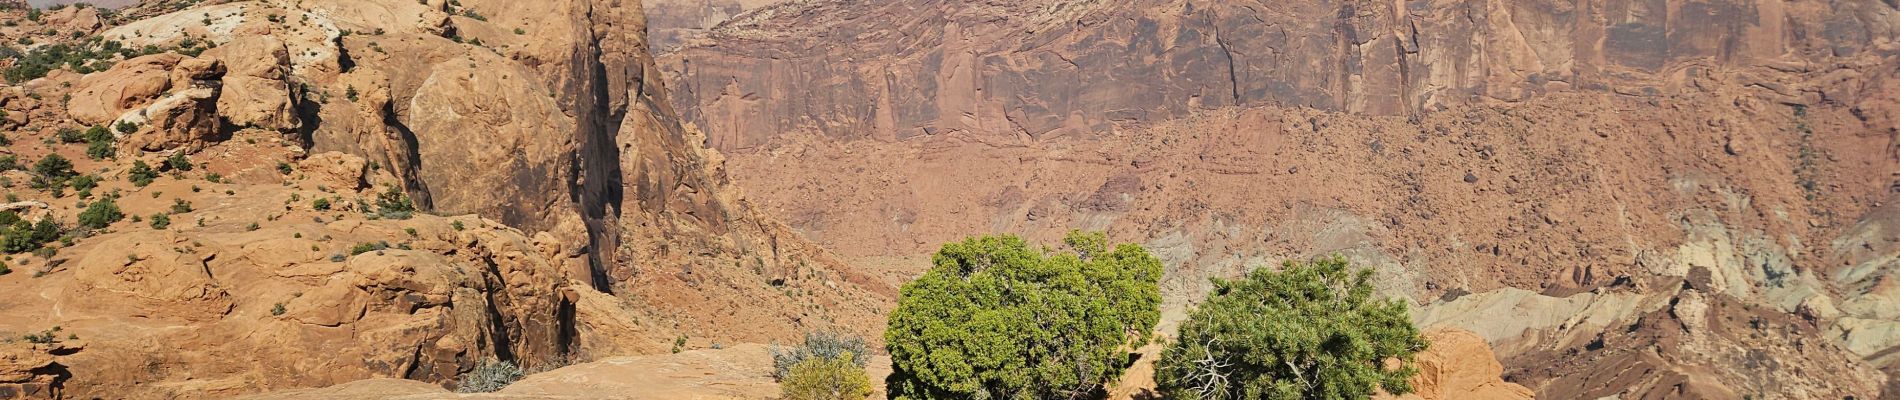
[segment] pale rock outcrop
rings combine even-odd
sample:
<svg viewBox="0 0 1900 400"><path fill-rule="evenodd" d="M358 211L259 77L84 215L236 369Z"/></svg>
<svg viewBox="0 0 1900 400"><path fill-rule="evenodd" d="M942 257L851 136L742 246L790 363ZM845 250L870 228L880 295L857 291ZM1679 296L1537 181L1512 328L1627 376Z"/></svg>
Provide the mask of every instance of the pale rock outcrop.
<svg viewBox="0 0 1900 400"><path fill-rule="evenodd" d="M1431 344L1425 351L1415 355L1415 365L1420 372L1411 380L1414 393L1389 397L1394 399L1417 400L1515 400L1534 398L1533 392L1526 387L1502 380L1503 368L1484 339L1472 332L1458 329L1439 328L1426 331L1423 336Z"/></svg>
<svg viewBox="0 0 1900 400"><path fill-rule="evenodd" d="M312 155L300 161L298 170L303 172L310 181L325 187L336 189L353 191L367 187L367 161L358 156L337 152L325 152Z"/></svg>
<svg viewBox="0 0 1900 400"><path fill-rule="evenodd" d="M217 115L217 102L220 86L216 81L224 75L224 66L216 60L193 58L171 53L162 53L137 58L119 63L107 71L87 75L79 81L67 106L74 119L88 125L114 125L121 122L139 125L138 131L129 133L126 141L133 147L149 151L201 147L220 133L221 125Z"/></svg>
<svg viewBox="0 0 1900 400"><path fill-rule="evenodd" d="M118 63L106 71L86 75L76 85L67 104L68 113L77 121L83 124L94 125L106 124L117 120L127 111L142 107L167 93L173 88L172 69L187 57L173 53L162 53L139 57Z"/></svg>
<svg viewBox="0 0 1900 400"><path fill-rule="evenodd" d="M222 123L217 113L217 100L220 88L216 81L224 72L223 65L214 60L200 59L181 60L173 73L174 90L168 95L153 102L135 115L129 115L119 120L141 125L136 132L131 133L125 140L132 146L147 151L158 151L176 149L196 150L217 139L221 133Z"/></svg>
<svg viewBox="0 0 1900 400"><path fill-rule="evenodd" d="M233 124L282 131L294 130L300 126L290 84L287 80L290 60L287 47L272 35L243 35L204 53L203 57L221 60L229 70L222 80L223 90L217 101L220 115Z"/></svg>

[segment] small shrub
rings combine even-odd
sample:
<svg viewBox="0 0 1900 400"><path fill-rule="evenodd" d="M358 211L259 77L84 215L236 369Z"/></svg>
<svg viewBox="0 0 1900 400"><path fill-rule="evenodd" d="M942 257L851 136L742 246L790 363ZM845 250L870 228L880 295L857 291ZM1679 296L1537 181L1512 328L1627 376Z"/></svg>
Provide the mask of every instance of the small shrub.
<svg viewBox="0 0 1900 400"><path fill-rule="evenodd" d="M123 121L118 123L115 127L119 133L127 134L137 131L138 125L129 121Z"/></svg>
<svg viewBox="0 0 1900 400"><path fill-rule="evenodd" d="M458 220L451 221L451 228L456 231L464 231L465 227L462 221Z"/></svg>
<svg viewBox="0 0 1900 400"><path fill-rule="evenodd" d="M390 186L385 192L378 194L376 203L378 215L384 218L397 219L408 219L416 209L413 203L402 189L396 186Z"/></svg>
<svg viewBox="0 0 1900 400"><path fill-rule="evenodd" d="M87 142L111 142L115 137L112 132L101 126L95 126L88 129L83 136L83 140ZM77 142L68 142L72 144Z"/></svg>
<svg viewBox="0 0 1900 400"><path fill-rule="evenodd" d="M170 216L163 213L156 213L151 216L150 220L150 224L153 229L162 230L167 229L171 223Z"/></svg>
<svg viewBox="0 0 1900 400"><path fill-rule="evenodd" d="M681 336L677 337L675 341L671 350L672 353L679 353L684 351L688 338L682 334Z"/></svg>
<svg viewBox="0 0 1900 400"><path fill-rule="evenodd" d="M825 357L808 359L791 366L781 385L782 398L788 400L861 400L871 395L872 391L869 377L862 367L862 362L854 353L845 353L836 357Z"/></svg>
<svg viewBox="0 0 1900 400"><path fill-rule="evenodd" d="M513 364L506 361L484 360L459 380L457 386L457 393L488 393L497 391L520 379L525 376L525 371Z"/></svg>
<svg viewBox="0 0 1900 400"><path fill-rule="evenodd" d="M116 156L116 151L111 141L102 141L89 143L86 152L89 159L96 160L102 160Z"/></svg>
<svg viewBox="0 0 1900 400"><path fill-rule="evenodd" d="M37 178L42 178L49 182L57 182L62 184L67 180L77 175L71 162L58 154L50 154L35 164L33 171Z"/></svg>
<svg viewBox="0 0 1900 400"><path fill-rule="evenodd" d="M65 127L58 130L55 135L60 143L71 144L80 143L84 141L85 135L79 130L75 128Z"/></svg>
<svg viewBox="0 0 1900 400"><path fill-rule="evenodd" d="M292 166L285 162L279 162L276 167L280 174L288 175L293 172Z"/></svg>
<svg viewBox="0 0 1900 400"><path fill-rule="evenodd" d="M1403 301L1372 298L1371 270L1349 271L1346 260L1336 257L1305 263L1288 262L1281 273L1259 268L1237 281L1215 280L1215 289L1181 326L1178 337L1165 348L1156 364L1156 379L1161 395L1178 399L1330 399L1367 398L1378 392L1404 394L1412 391L1408 379L1418 372L1410 363L1414 354L1428 346L1412 323ZM1399 360L1401 368L1387 368L1388 360Z"/></svg>
<svg viewBox="0 0 1900 400"><path fill-rule="evenodd" d="M57 325L53 327L38 333L24 335L22 339L30 343L39 344L49 344L57 341L57 334L63 329Z"/></svg>
<svg viewBox="0 0 1900 400"><path fill-rule="evenodd" d="M771 348L774 365L774 378L783 381L793 366L811 359L818 358L828 359L835 358L848 354L858 355L856 367L863 368L863 355L867 354L865 341L861 338L844 334L821 331L807 333L802 346L791 348Z"/></svg>
<svg viewBox="0 0 1900 400"><path fill-rule="evenodd" d="M78 219L80 226L92 229L101 229L121 220L125 217L112 198L108 197L94 202L89 205L79 214Z"/></svg>
<svg viewBox="0 0 1900 400"><path fill-rule="evenodd" d="M170 209L172 213L177 214L188 213L194 210L192 203L182 199L175 199Z"/></svg>
<svg viewBox="0 0 1900 400"><path fill-rule="evenodd" d="M329 210L331 207L331 203L329 199L325 198L319 198L314 200L312 204L313 209L318 210Z"/></svg>
<svg viewBox="0 0 1900 400"><path fill-rule="evenodd" d="M354 256L373 251L379 251L388 249L391 246L386 242L376 242L374 243L360 243L352 247L351 250L350 255Z"/></svg>
<svg viewBox="0 0 1900 400"><path fill-rule="evenodd" d="M260 225L258 223L254 222L249 224L245 227L246 232L247 231L255 231L260 229Z"/></svg>
<svg viewBox="0 0 1900 400"><path fill-rule="evenodd" d="M98 186L99 178L91 175L81 175L73 178L69 181L69 185L76 191L86 192Z"/></svg>
<svg viewBox="0 0 1900 400"><path fill-rule="evenodd" d="M0 172L22 169L21 166L16 155L8 154L6 155L0 155Z"/></svg>
<svg viewBox="0 0 1900 400"><path fill-rule="evenodd" d="M271 315L276 316L280 316L286 312L286 309L283 303L276 303L271 310Z"/></svg>
<svg viewBox="0 0 1900 400"><path fill-rule="evenodd" d="M128 172L127 179L136 186L143 187L150 185L157 177L158 173L142 160L135 160L133 166Z"/></svg>
<svg viewBox="0 0 1900 400"><path fill-rule="evenodd" d="M193 166L186 157L183 152L178 152L166 159L164 166L170 170L177 171L188 171L192 170Z"/></svg>

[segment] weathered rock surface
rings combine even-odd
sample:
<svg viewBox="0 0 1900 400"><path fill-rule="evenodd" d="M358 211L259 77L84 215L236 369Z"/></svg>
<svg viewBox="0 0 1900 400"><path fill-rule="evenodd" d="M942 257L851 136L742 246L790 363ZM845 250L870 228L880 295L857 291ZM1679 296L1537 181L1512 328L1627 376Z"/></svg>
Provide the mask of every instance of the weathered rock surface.
<svg viewBox="0 0 1900 400"><path fill-rule="evenodd" d="M179 62L188 57L172 53L161 53L119 62L111 70L88 75L78 83L67 106L68 111L73 119L83 124L99 125L116 121L127 111L140 108L166 94L175 86L172 77L172 70ZM178 87L187 83L177 83Z"/></svg>
<svg viewBox="0 0 1900 400"><path fill-rule="evenodd" d="M1739 71L1792 102L1853 97L1851 92L1803 88L1783 78L1786 73L1841 74L1836 58L1884 57L1896 52L1894 6L1879 1L1799 2L1743 0L1703 1L1500 1L1310 2L1150 0L1132 1L1048 0L1001 2L930 0L867 2L830 0L790 2L759 9L714 29L706 41L668 54L661 60L684 118L711 133L713 146L722 150L759 146L775 135L801 131L838 139L898 139L956 131L1032 137L1103 132L1115 123L1164 120L1215 107L1282 105L1381 115L1409 114L1460 105L1519 101L1547 93L1579 89L1634 94L1680 93L1715 71Z"/></svg>
<svg viewBox="0 0 1900 400"><path fill-rule="evenodd" d="M407 378L445 386L487 357L535 367L615 356L668 352L676 337L689 336L688 350L716 344L789 340L816 328L874 332L895 289L854 272L778 223L753 210L726 178L720 156L701 147L705 139L677 122L647 50L639 2L568 0L551 2L342 0L193 3L149 2L120 15L142 16L100 33L131 47L169 48L190 39L217 45L197 58L167 53L84 78L62 70L22 87L35 96L7 96L0 106L27 110L40 125L8 137L25 143L45 142L57 128L127 120L142 127L122 138L118 158L89 160L82 144L21 148L22 162L60 153L82 170L104 176L87 201L113 195L129 217L57 247L57 255L9 260L18 273L0 276L0 289L33 295L0 299L0 334L11 335L59 326L91 343L88 351L55 357L70 370L62 384L73 398L218 398L269 390L323 386L368 378ZM166 171L150 187L126 183L134 159L162 168L173 154L186 155L195 169ZM23 199L58 204L46 212L68 227L83 204L31 190ZM68 92L93 121L74 123L56 100Z"/></svg>
<svg viewBox="0 0 1900 400"><path fill-rule="evenodd" d="M645 0L644 5L648 29L648 39L656 53L664 53L681 45L701 39L710 29L747 11L778 3L783 0Z"/></svg>
<svg viewBox="0 0 1900 400"><path fill-rule="evenodd" d="M300 126L288 78L289 60L288 50L281 41L265 32L238 33L233 40L205 52L204 57L222 60L229 72L221 80L224 95L218 97L218 110L231 124L284 131L295 129Z"/></svg>
<svg viewBox="0 0 1900 400"><path fill-rule="evenodd" d="M1441 328L1427 331L1423 334L1430 344L1426 351L1416 354L1415 363L1420 372L1411 381L1415 392L1390 398L1399 399L1436 400L1470 399L1475 400L1517 400L1534 398L1530 389L1514 383L1504 381L1502 377L1503 369L1485 340L1472 332L1462 330Z"/></svg>
<svg viewBox="0 0 1900 400"><path fill-rule="evenodd" d="M1071 229L1102 229L1118 239L1143 243L1165 261L1163 330L1206 290L1206 277L1225 277L1283 260L1341 253L1375 270L1380 291L1428 306L1480 293L1508 293L1522 301L1499 302L1454 324L1492 340L1512 377L1546 397L1572 398L1580 388L1544 384L1560 374L1533 375L1522 372L1552 363L1545 356L1586 348L1596 332L1626 328L1657 308L1666 284L1631 293L1585 294L1623 280L1663 277L1705 285L1704 293L1751 305L1769 316L1825 315L1834 292L1813 244L1828 243L1865 210L1887 200L1897 160L1890 156L1892 124L1858 117L1852 107L1819 105L1795 110L1749 87L1720 86L1708 92L1663 96L1633 96L1605 93L1552 93L1512 105L1460 106L1415 117L1381 117L1273 107L1213 111L1166 122L1126 126L1101 137L1002 138L976 133L953 133L899 142L835 140L814 135L786 136L767 148L733 152L732 170L743 188L806 235L865 265L886 265L886 280L900 282L928 262L911 257L973 232L1010 232L1050 241ZM1752 376L1842 367L1841 380L1814 382L1810 393L1872 396L1883 376L1860 374L1866 364L1817 349L1836 344L1753 341L1744 335L1713 335L1705 342L1752 347L1783 358L1759 368L1727 359L1686 358L1645 365L1657 371L1682 369L1740 387ZM1581 377L1607 369L1565 371ZM1866 116L1879 109L1860 102Z"/></svg>

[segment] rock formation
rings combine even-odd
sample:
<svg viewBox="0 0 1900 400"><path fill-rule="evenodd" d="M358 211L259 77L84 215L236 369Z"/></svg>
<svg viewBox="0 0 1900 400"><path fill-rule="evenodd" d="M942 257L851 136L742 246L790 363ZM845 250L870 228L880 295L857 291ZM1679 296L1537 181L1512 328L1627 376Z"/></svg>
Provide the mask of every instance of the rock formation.
<svg viewBox="0 0 1900 400"><path fill-rule="evenodd" d="M0 334L11 337L53 328L87 342L84 350L52 355L61 369L50 384L40 371L0 383L46 385L72 398L219 398L268 390L324 386L368 378L405 378L444 388L485 358L536 368L613 356L667 352L675 338L692 337L687 347L791 339L816 328L871 332L895 290L852 271L747 204L725 178L721 158L700 147L705 139L677 122L646 48L639 2L568 0L554 2L345 0L341 1L148 2L114 13L82 46L114 41L152 55L128 59L102 51L96 64L114 67L86 74L67 64L0 92L0 108L21 113L9 140L52 145L5 148L23 165L59 153L92 182L75 202L70 191L25 188L32 176L9 170L10 193L51 205L43 214L69 229L87 204L112 199L123 212L111 221L6 261L15 273L0 273L0 290L35 294L0 301ZM122 124L139 126L117 136L115 157L88 157L84 147L53 140L58 130ZM24 31L35 40L63 40L6 8L0 14L28 26L0 30L0 39ZM134 160L158 171L136 185Z"/></svg>
<svg viewBox="0 0 1900 400"><path fill-rule="evenodd" d="M1164 327L1206 289L1206 280L1285 260L1341 253L1376 271L1380 293L1412 300L1422 325L1468 328L1496 345L1508 377L1548 398L1678 396L1877 397L1888 380L1884 318L1875 313L1881 251L1856 250L1848 261L1830 255L1881 241L1876 229L1849 231L1859 216L1891 200L1897 134L1895 8L1890 2L1653 1L1345 2L1062 1L994 2L916 0L871 3L843 1L788 2L742 14L662 57L678 108L730 157L739 184L799 231L857 262L903 272L937 244L977 232L1009 232L1047 240L1071 229L1108 230L1111 236L1143 243L1166 261Z"/></svg>
<svg viewBox="0 0 1900 400"><path fill-rule="evenodd" d="M1520 385L1502 381L1503 368L1495 358L1491 349L1484 339L1469 331L1453 329L1436 329L1423 333L1431 345L1423 352L1416 354L1416 366L1420 372L1411 380L1414 389L1413 393L1392 397L1396 399L1437 400L1469 399L1474 400L1508 400L1533 398L1531 390Z"/></svg>
<svg viewBox="0 0 1900 400"><path fill-rule="evenodd" d="M1661 1L1512 1L1306 2L1150 0L1135 1L1047 0L990 3L955 0L911 0L886 2L810 1L783 3L741 16L713 30L704 42L667 54L662 61L686 118L711 133L714 147L724 150L758 146L779 133L806 132L839 139L874 138L888 140L958 131L1035 137L1103 132L1116 123L1164 120L1223 106L1286 105L1380 115L1403 115L1461 105L1520 101L1545 93L1580 89L1635 94L1678 93L1700 84L1712 71L1746 70L1745 83L1774 89L1791 101L1853 98L1852 85L1807 90L1786 80L1784 71L1853 79L1863 75L1827 58L1860 59L1894 52L1894 6L1871 0L1822 3L1739 0L1707 2Z"/></svg>

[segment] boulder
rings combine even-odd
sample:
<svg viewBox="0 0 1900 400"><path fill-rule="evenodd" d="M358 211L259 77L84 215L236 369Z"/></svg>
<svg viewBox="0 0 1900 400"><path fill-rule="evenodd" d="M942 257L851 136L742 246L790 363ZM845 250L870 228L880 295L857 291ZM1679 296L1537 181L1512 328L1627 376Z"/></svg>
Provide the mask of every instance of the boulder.
<svg viewBox="0 0 1900 400"><path fill-rule="evenodd" d="M187 57L173 53L163 53L139 57L121 62L106 71L85 75L75 87L67 104L68 112L76 121L90 125L102 125L118 120L126 111L140 108L165 95L173 88L172 69Z"/></svg>
<svg viewBox="0 0 1900 400"><path fill-rule="evenodd" d="M365 178L367 170L367 161L361 157L339 152L325 152L310 156L300 161L298 170L304 173L305 178L320 186L339 190L352 191L368 187Z"/></svg>
<svg viewBox="0 0 1900 400"><path fill-rule="evenodd" d="M230 42L207 51L204 57L217 59L223 62L229 70L222 80L222 91L217 100L218 114L233 124L282 131L290 131L302 126L296 113L293 93L287 80L290 62L289 50L281 40L269 35L239 36Z"/></svg>

